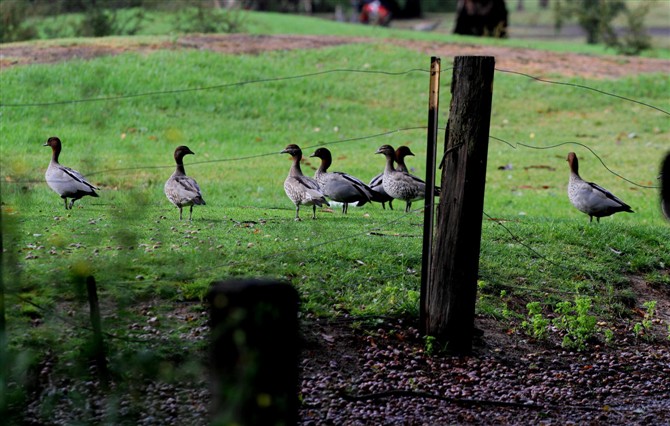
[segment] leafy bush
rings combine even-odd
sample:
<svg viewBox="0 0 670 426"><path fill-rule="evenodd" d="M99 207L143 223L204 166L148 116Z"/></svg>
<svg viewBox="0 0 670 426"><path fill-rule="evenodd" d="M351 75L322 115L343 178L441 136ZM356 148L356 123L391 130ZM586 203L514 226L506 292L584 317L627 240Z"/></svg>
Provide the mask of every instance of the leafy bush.
<svg viewBox="0 0 670 426"><path fill-rule="evenodd" d="M243 28L242 14L237 9L216 9L208 7L201 2L197 2L191 7L186 7L179 12L176 16L175 29L180 32L187 33L232 33L241 32Z"/></svg>
<svg viewBox="0 0 670 426"><path fill-rule="evenodd" d="M133 14L132 12L125 21L120 21L115 10L96 7L92 4L85 12L84 18L79 27L78 35L89 37L102 37L112 35L134 35L140 30L142 21L145 18L142 9L135 9Z"/></svg>
<svg viewBox="0 0 670 426"><path fill-rule="evenodd" d="M627 21L628 27L622 38L619 38L616 33L609 34L605 41L607 45L615 48L618 53L628 55L637 55L643 51L651 47L651 38L647 33L644 24L645 18L649 11L649 3L641 3L640 6L634 9L627 9L624 11Z"/></svg>
<svg viewBox="0 0 670 426"><path fill-rule="evenodd" d="M642 1L636 9L629 9L623 0L581 0L567 1L555 0L554 5L554 17L557 30L561 28L565 20L576 19L587 35L587 44L603 43L608 46L616 49L621 54L635 55L651 47L650 38L644 26L644 21L650 7L650 2ZM621 39L613 25L613 20L622 13L627 21L627 27Z"/></svg>
<svg viewBox="0 0 670 426"><path fill-rule="evenodd" d="M25 2L17 1L4 1L0 3L0 17L1 21L0 30L0 42L3 43L32 39L36 36L36 32L34 28L25 25L25 21L28 16L28 6Z"/></svg>

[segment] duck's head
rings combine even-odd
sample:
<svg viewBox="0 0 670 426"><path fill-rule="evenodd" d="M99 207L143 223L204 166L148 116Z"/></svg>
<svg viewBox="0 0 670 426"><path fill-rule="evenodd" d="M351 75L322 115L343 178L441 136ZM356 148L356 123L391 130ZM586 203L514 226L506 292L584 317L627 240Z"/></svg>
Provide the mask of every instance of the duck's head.
<svg viewBox="0 0 670 426"><path fill-rule="evenodd" d="M383 145L379 147L375 153L376 154L382 154L388 156L388 155L393 156L394 154L394 149L392 146L388 145Z"/></svg>
<svg viewBox="0 0 670 426"><path fill-rule="evenodd" d="M293 157L302 157L302 152L299 146L295 144L289 144L280 153L287 153Z"/></svg>

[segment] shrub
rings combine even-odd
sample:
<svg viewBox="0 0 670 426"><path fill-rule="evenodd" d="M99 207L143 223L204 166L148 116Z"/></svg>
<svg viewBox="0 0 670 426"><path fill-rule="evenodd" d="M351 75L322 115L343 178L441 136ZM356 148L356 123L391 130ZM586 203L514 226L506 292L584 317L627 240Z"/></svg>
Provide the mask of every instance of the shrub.
<svg viewBox="0 0 670 426"><path fill-rule="evenodd" d="M0 43L12 42L16 41L27 40L35 37L36 33L35 29L25 25L25 21L28 16L28 4L23 1L2 1L0 4L0 17L1 21L0 30Z"/></svg>

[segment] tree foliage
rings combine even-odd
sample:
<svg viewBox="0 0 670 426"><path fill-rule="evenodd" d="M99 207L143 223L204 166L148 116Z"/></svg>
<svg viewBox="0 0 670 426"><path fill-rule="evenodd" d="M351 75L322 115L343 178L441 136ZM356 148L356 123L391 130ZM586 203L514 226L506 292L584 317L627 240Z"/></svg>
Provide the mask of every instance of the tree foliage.
<svg viewBox="0 0 670 426"><path fill-rule="evenodd" d="M553 3L556 29L560 30L566 21L575 19L586 33L588 44L594 44L603 43L616 49L621 53L630 54L637 54L651 46L649 37L644 27L644 19L649 10L649 1L642 0L636 9L629 9L624 0L555 0ZM624 31L624 37L620 38L612 22L620 15L625 15L628 27Z"/></svg>

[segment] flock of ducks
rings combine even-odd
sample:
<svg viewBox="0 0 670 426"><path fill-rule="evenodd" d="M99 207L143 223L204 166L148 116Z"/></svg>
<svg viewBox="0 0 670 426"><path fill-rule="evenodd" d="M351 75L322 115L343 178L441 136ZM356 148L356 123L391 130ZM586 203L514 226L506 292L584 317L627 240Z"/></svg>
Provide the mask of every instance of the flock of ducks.
<svg viewBox="0 0 670 426"><path fill-rule="evenodd" d="M401 200L406 202L405 212L409 212L413 201L425 199L425 182L416 176L410 174L405 163L405 157L414 155L406 145L395 150L389 145L382 145L374 153L384 155L386 161L384 170L367 184L355 177L343 172L328 171L333 162L331 152L326 148L318 148L310 157L320 158L321 163L313 178L303 174L300 166L303 151L296 144L289 144L281 153L289 154L293 161L283 185L286 194L296 207L295 220L300 221L299 212L301 205L312 206L312 218L316 220L316 207L330 206L329 200L342 203L342 213L347 214L349 204L361 205L379 201L384 209L386 202L392 210L392 200ZM571 151L566 158L570 168L570 175L567 193L573 206L590 217L590 221L621 212L633 213L631 207L607 190L594 183L585 181L580 177L577 155ZM98 197L97 188L89 182L77 171L61 165L58 160L62 149L62 143L58 137L50 137L44 145L52 148L52 157L44 177L48 186L64 200L66 209L72 209L74 202L85 196ZM188 220L192 220L193 205L206 205L196 180L186 175L183 161L184 155L195 155L187 146L178 146L174 153L176 168L164 185L164 192L169 201L179 209L179 217L182 221L182 208L190 207ZM433 187L433 196L440 196L440 188ZM663 197L663 207L669 202Z"/></svg>

